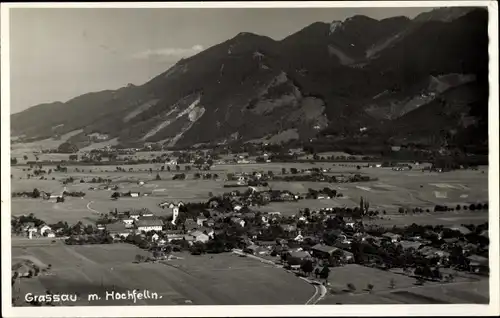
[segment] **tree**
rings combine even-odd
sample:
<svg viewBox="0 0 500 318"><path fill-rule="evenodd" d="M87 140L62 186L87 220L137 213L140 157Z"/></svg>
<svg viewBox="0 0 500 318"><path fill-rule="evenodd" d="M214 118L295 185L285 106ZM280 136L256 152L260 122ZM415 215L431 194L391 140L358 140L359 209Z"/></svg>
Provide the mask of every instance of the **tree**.
<svg viewBox="0 0 500 318"><path fill-rule="evenodd" d="M178 165L176 165L176 171L180 171L180 166Z"/></svg>
<svg viewBox="0 0 500 318"><path fill-rule="evenodd" d="M157 174L155 178L155 180L161 180L161 178L159 174Z"/></svg>
<svg viewBox="0 0 500 318"><path fill-rule="evenodd" d="M171 167L169 166L167 166L167 171L170 172L171 171Z"/></svg>
<svg viewBox="0 0 500 318"><path fill-rule="evenodd" d="M368 284L367 286L367 290L370 292L372 292L372 291L374 287L374 285L372 284Z"/></svg>
<svg viewBox="0 0 500 318"><path fill-rule="evenodd" d="M320 273L320 277L326 280L327 280L329 276L330 270L326 264L322 269Z"/></svg>
<svg viewBox="0 0 500 318"><path fill-rule="evenodd" d="M301 264L301 268L304 273L308 276L313 272L314 268L313 264L311 260L306 260Z"/></svg>
<svg viewBox="0 0 500 318"><path fill-rule="evenodd" d="M24 155L23 158L25 161L28 160L28 156L26 155Z"/></svg>
<svg viewBox="0 0 500 318"><path fill-rule="evenodd" d="M32 193L32 197L34 198L38 198L40 197L40 193L38 189L36 188L35 188Z"/></svg>
<svg viewBox="0 0 500 318"><path fill-rule="evenodd" d="M17 158L11 158L11 164L13 165L17 164Z"/></svg>
<svg viewBox="0 0 500 318"><path fill-rule="evenodd" d="M353 285L355 284L349 283L347 285L348 290L352 292L356 291L356 287Z"/></svg>
<svg viewBox="0 0 500 318"><path fill-rule="evenodd" d="M391 279L389 283L390 288L393 289L395 288L396 283L394 279Z"/></svg>
<svg viewBox="0 0 500 318"><path fill-rule="evenodd" d="M137 263L141 263L139 262L143 261L143 256L139 254L138 253L135 257L136 264Z"/></svg>
<svg viewBox="0 0 500 318"><path fill-rule="evenodd" d="M297 174L298 172L297 168L290 168L290 172L293 174Z"/></svg>
<svg viewBox="0 0 500 318"><path fill-rule="evenodd" d="M286 168L282 168L281 172L282 170L282 174L286 174Z"/></svg>
<svg viewBox="0 0 500 318"><path fill-rule="evenodd" d="M120 193L118 192L114 192L111 196L112 199L116 200L120 197Z"/></svg>
<svg viewBox="0 0 500 318"><path fill-rule="evenodd" d="M209 198L212 198L214 196L213 192L209 192L208 194Z"/></svg>

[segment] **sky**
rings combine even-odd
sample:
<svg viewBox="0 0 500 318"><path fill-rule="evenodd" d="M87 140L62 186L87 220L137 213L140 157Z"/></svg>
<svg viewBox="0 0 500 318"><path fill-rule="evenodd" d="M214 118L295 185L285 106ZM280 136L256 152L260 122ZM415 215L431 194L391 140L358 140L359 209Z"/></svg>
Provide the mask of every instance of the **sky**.
<svg viewBox="0 0 500 318"><path fill-rule="evenodd" d="M395 16L407 16L411 18L431 8L308 8L222 9L218 8L200 9L195 8L127 9L103 8L16 8L10 10L10 25L11 113L19 112L37 104L59 101L64 102L72 98L89 92L120 88L130 83L140 85L165 71L181 58L190 56L233 37L240 32L250 32L280 40L316 21L329 22L336 20L343 20L354 15L364 15L379 19Z"/></svg>

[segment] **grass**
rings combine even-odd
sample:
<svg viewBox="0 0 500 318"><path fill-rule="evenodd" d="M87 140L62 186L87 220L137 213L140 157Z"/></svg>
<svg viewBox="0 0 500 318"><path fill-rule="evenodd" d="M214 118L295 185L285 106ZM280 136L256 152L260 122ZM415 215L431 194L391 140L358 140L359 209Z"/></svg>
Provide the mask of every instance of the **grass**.
<svg viewBox="0 0 500 318"><path fill-rule="evenodd" d="M136 254L145 252L133 246L124 244L115 244L111 245L73 246L58 245L41 248L37 247L13 248L13 257L21 255L30 255L37 258L43 263L51 263L53 276L42 276L30 279L24 279L14 289L15 295L23 295L26 291L44 293L47 288L54 293L80 293L80 303L73 305L88 305L87 294L94 293L104 295L104 290L114 290L123 291L137 289L158 293L163 298L143 302L136 305L160 305L185 304L188 299L194 304L205 305L232 305L303 304L315 293L312 286L282 270L231 254L194 256L184 253L180 255L183 259L152 264L134 264L133 261ZM90 305L118 305L131 304L130 301L107 301L103 299Z"/></svg>
<svg viewBox="0 0 500 318"><path fill-rule="evenodd" d="M444 223L485 222L488 214L481 212L470 214L463 212L459 215L449 212L436 215L400 216L397 211L399 207L420 207L432 210L435 204L444 204L452 206L477 202L486 202L488 198L487 174L480 171L456 171L442 174L417 171L393 171L389 168L369 168L355 169L356 163L347 164L317 163L284 164L278 163L234 165L236 164L213 166L211 173L217 173L222 178L228 173L263 171L272 171L276 174L280 174L283 167L288 171L292 166L301 169L316 167L321 168L332 168L335 174L363 173L379 180L370 182L333 184L313 182L269 182L272 188L278 190L289 190L295 193L305 193L310 188L317 189L332 187L342 193L345 197L328 200L304 200L297 203L273 203L262 208L263 211L278 211L285 215L297 214L299 209L307 208L314 209L339 206L357 207L361 196L368 200L372 209L385 210L390 214L385 220L376 220L380 224L405 224L410 222L436 224ZM12 213L18 215L32 212L54 221L65 220L69 222L90 217L94 214L85 207L90 201L93 209L102 212L107 212L112 208L131 207L137 208L145 207L160 214L167 213L156 206L163 200L181 200L187 202L207 200L210 192L217 195L227 192L228 188L223 188L224 180L195 180L193 176L197 171L193 170L186 173L183 166L181 171L187 174L187 179L182 181L172 180L173 175L178 172L159 171L161 164L143 164L137 165L122 166L127 172L116 171L116 166L70 166L67 173L54 172L47 176L51 180L26 179L26 171L22 172L22 167L13 167L11 173L13 174L12 191L31 191L34 187L53 193L61 193L65 187L59 181L70 176L76 179L77 183L67 186L69 191L83 191L87 193L85 199L71 199L63 204L56 205L45 202L39 205L29 200L14 199ZM98 184L78 183L81 178L89 181L93 176L112 180L124 192L138 189L137 181L147 182L140 190L152 192L152 196L129 199L109 200L112 192L103 190L89 191L88 188ZM435 197L435 191L446 193L446 198ZM142 158L158 153L138 153ZM162 180L154 180L158 172ZM55 167L45 166L46 171ZM153 168L153 173L149 174L149 168Z"/></svg>
<svg viewBox="0 0 500 318"><path fill-rule="evenodd" d="M347 289L347 284L353 284L356 288L355 294L362 294L367 292L366 289L368 284L374 285L373 292L387 291L390 290L390 281L393 279L395 283L395 288L411 287L415 283L415 279L406 276L393 273L389 271L385 271L374 268L366 267L355 264L350 264L345 266L332 268L328 280L331 288L336 292L341 293Z"/></svg>
<svg viewBox="0 0 500 318"><path fill-rule="evenodd" d="M487 304L489 299L488 286L488 279L483 279L476 281L459 281L448 284L428 282L423 286L414 286L415 279L405 276L386 271L365 267L358 265L348 265L346 266L332 269L329 279L329 283L334 293L330 293L320 304L335 304L339 303L346 304L443 304L470 303ZM356 286L356 291L349 293L344 292L350 282ZM369 283L374 284L373 293L368 293L365 289ZM394 289L389 288L391 279L394 279L395 284Z"/></svg>

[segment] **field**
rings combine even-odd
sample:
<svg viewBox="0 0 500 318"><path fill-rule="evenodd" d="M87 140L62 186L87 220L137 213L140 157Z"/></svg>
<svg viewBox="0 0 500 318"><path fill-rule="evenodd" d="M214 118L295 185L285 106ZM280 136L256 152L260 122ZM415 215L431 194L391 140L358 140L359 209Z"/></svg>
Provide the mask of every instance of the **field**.
<svg viewBox="0 0 500 318"><path fill-rule="evenodd" d="M418 286L414 285L415 279L387 271L355 265L348 265L346 266L332 269L329 278L329 284L334 293L328 293L330 294L318 304L335 304L339 303L346 304L441 304L453 303L455 304L464 303L469 303L486 304L489 302L488 279L473 279L458 278L452 283L441 284L429 282L422 286ZM346 291L348 283L352 284L356 287L356 291L350 293ZM372 294L366 290L368 283L374 286ZM390 279L394 280L394 289L390 288Z"/></svg>
<svg viewBox="0 0 500 318"><path fill-rule="evenodd" d="M57 194L64 190L61 180L70 176L77 180L74 184L66 186L68 191L83 191L87 193L84 199L69 198L65 203L58 203L26 199L12 199L12 215L33 213L48 222L56 222L60 220L71 222L93 220L98 212L105 213L112 209L129 207L138 208L145 207L160 215L169 212L159 208L158 203L167 200L180 200L187 202L208 200L210 193L218 195L231 190L223 187L225 174L259 171L272 171L276 174L280 174L283 167L288 171L292 166L301 169L316 167L333 169L329 174L342 175L361 173L379 180L359 183L284 182L280 181L270 182L271 189L289 190L295 193L306 193L309 188L316 189L331 187L342 193L345 197L325 200L303 200L296 203L272 203L261 208L262 211L278 211L285 215L292 215L305 208L316 209L328 207L343 206L353 207L359 204L360 197L368 200L372 209L386 210L388 214L384 219L373 221L388 226L411 223L430 224L481 223L488 219L487 212L443 212L400 216L397 211L399 207L419 207L433 210L434 205L439 204L453 206L488 201L488 176L486 166L477 171L468 170L439 173L422 172L415 166L413 171L393 171L389 168L363 168L359 170L355 168L357 163L316 163L284 164L280 163L229 165L218 165L213 167L211 172L219 174L220 180L195 180L193 176L196 171L185 172L183 165L181 171L187 174L187 179L182 181L172 180L173 175L178 172L159 171L162 164L148 164L121 166L125 171L116 171L116 166L69 166L67 173L53 172L46 178L50 180L26 179L27 167L19 166L11 168L12 178L12 191L30 191L34 188ZM131 190L149 193L148 197L130 198L122 198L116 201L110 200L111 190L87 190L92 186L96 187L100 184L79 183L81 178L87 182L98 177L112 180L112 184L119 186L119 191L124 192ZM140 153L140 157L146 157L154 153ZM154 180L158 172L162 180ZM142 186L137 185L139 181L147 182ZM45 165L44 170L55 168ZM148 172L151 167L153 173Z"/></svg>
<svg viewBox="0 0 500 318"><path fill-rule="evenodd" d="M23 295L28 292L42 294L49 290L53 293L79 293L79 302L64 305L88 305L87 295L96 293L102 296L102 300L94 301L89 305L132 305L134 301L105 301L104 292L114 290L122 292L135 289L157 292L162 298L137 301L136 305L180 305L184 304L207 305L260 305L283 304L304 304L314 293L313 286L282 270L248 259L229 254L194 256L184 253L179 255L183 259L151 264L133 264L135 254L144 254L145 252L131 245L121 244L85 246L67 246L61 244L39 247L13 246L13 262L20 258L35 258L39 262L52 265L51 275L40 276L29 279L22 279L13 289L14 296Z"/></svg>

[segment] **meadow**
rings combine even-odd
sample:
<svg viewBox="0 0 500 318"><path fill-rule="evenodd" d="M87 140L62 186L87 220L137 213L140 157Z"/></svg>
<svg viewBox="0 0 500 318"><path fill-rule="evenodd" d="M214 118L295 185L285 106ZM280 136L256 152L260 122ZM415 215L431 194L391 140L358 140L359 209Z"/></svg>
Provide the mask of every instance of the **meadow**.
<svg viewBox="0 0 500 318"><path fill-rule="evenodd" d="M106 301L104 295L105 291L147 290L158 293L162 298L137 301L136 305L181 305L185 304L204 305L261 305L284 304L304 304L314 293L314 288L306 282L275 267L231 254L193 256L187 253L179 253L180 260L172 260L159 263L133 263L135 255L146 253L131 245L121 244L82 246L67 246L58 244L48 247L13 247L13 260L21 258L35 258L40 263L53 265L49 275L44 275L28 279L21 279L13 290L14 298L27 292L42 293L49 289L52 293L79 293L79 302L64 305L132 305L133 301ZM87 295L95 293L101 295L102 299L89 303Z"/></svg>
<svg viewBox="0 0 500 318"><path fill-rule="evenodd" d="M454 282L446 283L427 282L422 286L414 285L416 279L388 271L352 264L332 269L329 278L329 287L330 291L326 297L317 304L424 304L448 304L466 303L487 304L489 300L488 278L470 278L458 277ZM347 284L353 284L357 290L351 292L347 292ZM368 283L374 285L372 293L366 290ZM392 279L394 283L394 289L390 283Z"/></svg>
<svg viewBox="0 0 500 318"><path fill-rule="evenodd" d="M276 174L281 174L282 167L288 171L293 167L300 169L314 168L332 168L330 174L345 175L360 173L378 179L374 181L355 183L297 182L273 181L268 183L272 189L304 194L311 188L316 190L328 187L335 189L344 195L340 198L313 200L303 200L294 203L282 202L274 202L260 209L265 212L279 211L284 215L292 215L305 208L315 209L340 206L353 207L358 205L361 197L368 201L371 209L386 210L389 216L375 222L388 225L403 224L411 222L433 224L447 223L484 222L488 217L486 212L432 212L436 204L453 206L459 205L488 202L488 172L486 166L477 171L464 170L445 173L423 172L416 167L411 171L394 171L389 168L366 168L356 169L356 163L308 163L282 163L215 165L210 172L219 174L218 180L194 180L195 168L187 173L182 165L181 172L187 175L186 180L171 180L177 172L160 171L161 164L149 164L120 166L126 171L117 171L115 166L68 166L68 173L54 172L46 176L48 180L40 180L36 178L26 179L26 166L11 167L12 180L11 185L12 191L31 191L35 188L55 194L61 193L65 187L60 181L70 176L76 179L75 183L66 186L67 191L82 191L87 193L83 199L69 198L63 204L47 201L15 198L12 202L12 215L34 213L48 222L56 222L60 220L71 222L91 220L99 213L106 213L115 208L147 208L160 215L167 215L169 210L162 210L157 204L166 200L190 202L206 201L210 194L219 195L232 189L223 187L225 174L261 171L272 171ZM97 183L88 183L94 178L112 179L112 185L117 185L120 192L136 191L148 193L148 197L111 199L112 190L89 190L90 187L99 187ZM420 215L399 215L398 211L400 207L409 208L420 207L432 211ZM44 166L45 171L56 167ZM158 173L162 180L155 180ZM139 186L140 180L146 183ZM241 191L246 188L233 188ZM79 183L82 178L86 183Z"/></svg>

